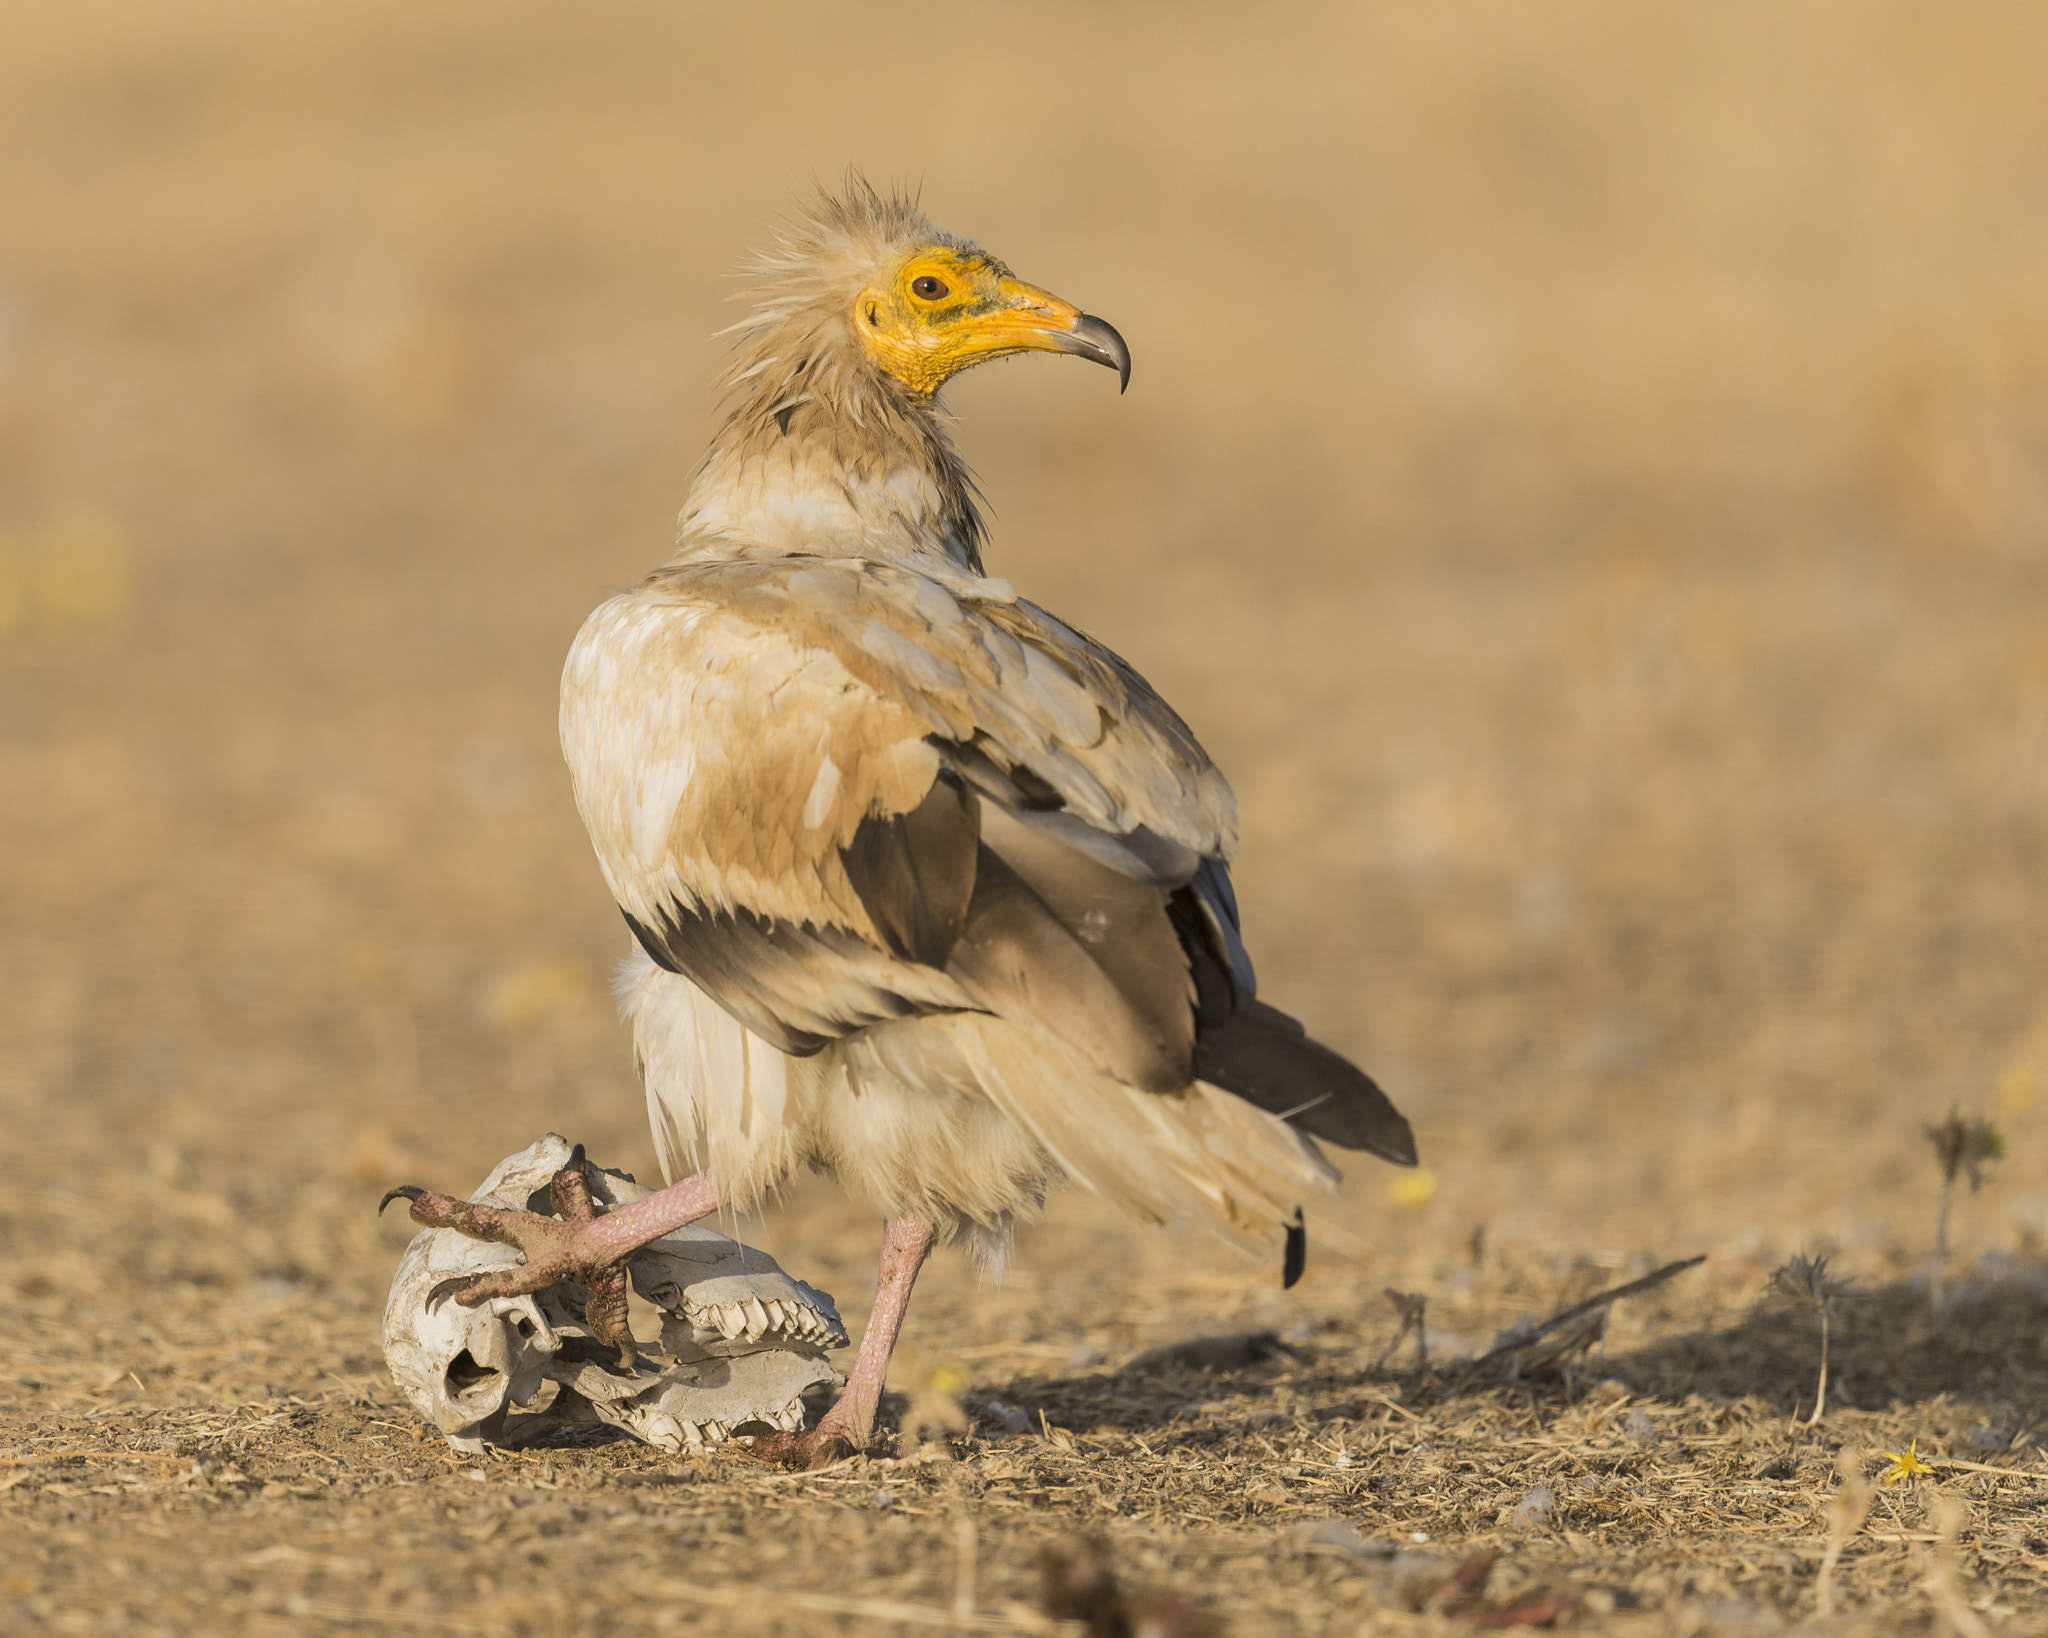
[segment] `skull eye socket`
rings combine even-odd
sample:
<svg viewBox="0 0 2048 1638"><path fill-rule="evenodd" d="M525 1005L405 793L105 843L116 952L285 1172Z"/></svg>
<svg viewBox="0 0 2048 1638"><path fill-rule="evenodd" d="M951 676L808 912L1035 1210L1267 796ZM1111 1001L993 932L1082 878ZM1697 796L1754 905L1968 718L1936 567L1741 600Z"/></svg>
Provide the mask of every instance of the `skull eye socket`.
<svg viewBox="0 0 2048 1638"><path fill-rule="evenodd" d="M925 301L934 301L944 298L949 292L947 285L937 278L930 275L923 275L914 280L911 286L912 293Z"/></svg>
<svg viewBox="0 0 2048 1638"><path fill-rule="evenodd" d="M502 1374L477 1361L466 1347L450 1361L445 1372L446 1389L452 1397L459 1397Z"/></svg>

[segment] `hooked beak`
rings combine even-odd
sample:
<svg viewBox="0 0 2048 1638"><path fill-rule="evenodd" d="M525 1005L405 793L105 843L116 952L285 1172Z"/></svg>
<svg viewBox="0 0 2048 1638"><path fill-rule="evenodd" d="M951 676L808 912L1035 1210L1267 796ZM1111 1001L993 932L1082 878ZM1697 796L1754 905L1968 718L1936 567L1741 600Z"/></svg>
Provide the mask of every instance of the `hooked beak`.
<svg viewBox="0 0 2048 1638"><path fill-rule="evenodd" d="M1116 369L1121 391L1127 388L1131 371L1130 351L1118 331L1110 324L1043 290L1008 277L999 286L1003 301L996 311L981 314L971 321L972 339L967 345L981 357L1032 349L1070 354Z"/></svg>
<svg viewBox="0 0 2048 1638"><path fill-rule="evenodd" d="M1118 372L1120 393L1127 389L1131 372L1131 362L1128 347L1118 331L1103 319L1081 312L1070 330L1053 333L1058 350L1113 368Z"/></svg>

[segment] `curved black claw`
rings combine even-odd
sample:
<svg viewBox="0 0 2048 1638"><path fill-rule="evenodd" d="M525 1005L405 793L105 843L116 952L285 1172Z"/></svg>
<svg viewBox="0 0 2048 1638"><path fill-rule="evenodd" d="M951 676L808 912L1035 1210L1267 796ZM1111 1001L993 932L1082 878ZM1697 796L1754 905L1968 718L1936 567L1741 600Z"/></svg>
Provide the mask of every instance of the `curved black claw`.
<svg viewBox="0 0 2048 1638"><path fill-rule="evenodd" d="M452 1300L462 1306L475 1306L484 1301L487 1293L479 1294L473 1289L486 1275L456 1275L442 1280L429 1289L426 1301L429 1308L442 1300Z"/></svg>
<svg viewBox="0 0 2048 1638"><path fill-rule="evenodd" d="M404 1198L411 1202L415 1202L422 1198L428 1191L418 1186L410 1185L399 1185L389 1190L380 1201L377 1212L380 1216L393 1199Z"/></svg>

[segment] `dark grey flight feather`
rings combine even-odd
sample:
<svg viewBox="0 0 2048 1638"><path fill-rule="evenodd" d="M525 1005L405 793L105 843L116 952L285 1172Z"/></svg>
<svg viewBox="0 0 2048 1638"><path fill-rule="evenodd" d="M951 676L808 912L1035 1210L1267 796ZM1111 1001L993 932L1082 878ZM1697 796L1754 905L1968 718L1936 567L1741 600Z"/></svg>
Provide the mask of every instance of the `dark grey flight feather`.
<svg viewBox="0 0 2048 1638"><path fill-rule="evenodd" d="M810 1057L831 1042L870 1025L916 1014L922 1007L889 987L891 959L845 930L780 922L748 912L702 913L671 905L652 928L626 912L626 922L655 963L687 978L748 1029L789 1056ZM803 997L818 992L817 976L829 975L830 1010L817 1010Z"/></svg>
<svg viewBox="0 0 2048 1638"><path fill-rule="evenodd" d="M1195 1037L1187 971L1161 910L1163 896L1072 853L1057 887L1046 880L1045 864L1012 836L1002 852L984 845L975 895L961 940L946 970L992 1012L1031 1014L1117 1079L1147 1091L1178 1091L1189 1083ZM1149 894L1151 906L1131 902Z"/></svg>
<svg viewBox="0 0 2048 1638"><path fill-rule="evenodd" d="M902 815L864 818L841 858L847 877L892 954L906 961L943 968L962 934L975 888L979 839L974 799L958 778L942 775L916 809Z"/></svg>

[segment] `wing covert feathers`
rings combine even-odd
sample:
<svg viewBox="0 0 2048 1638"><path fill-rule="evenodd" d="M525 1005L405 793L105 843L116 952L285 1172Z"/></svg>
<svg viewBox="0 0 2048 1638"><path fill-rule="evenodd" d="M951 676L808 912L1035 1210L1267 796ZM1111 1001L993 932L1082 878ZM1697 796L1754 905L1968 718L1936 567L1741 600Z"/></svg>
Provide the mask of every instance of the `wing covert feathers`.
<svg viewBox="0 0 2048 1638"><path fill-rule="evenodd" d="M1116 656L990 581L962 576L950 583L912 569L849 560L788 559L673 565L595 612L573 646L564 675L562 731L580 805L619 903L645 923L669 900L879 933L839 861L864 819L911 813L930 791L944 745L998 776L1044 792L1072 819L1116 838L1142 831L1187 858L1229 855L1235 848L1235 806L1227 785L1180 719Z"/></svg>
<svg viewBox="0 0 2048 1638"><path fill-rule="evenodd" d="M651 958L691 978L766 1040L797 1054L891 1016L979 1008L1031 1017L1088 1051L1097 1065L1148 1089L1186 1086L1193 1054L1189 980L1163 907L1163 888L1235 844L1231 793L1185 726L1122 661L992 582L854 561L786 560L673 566L595 612L572 648L563 683L562 734L578 800L610 888Z"/></svg>

